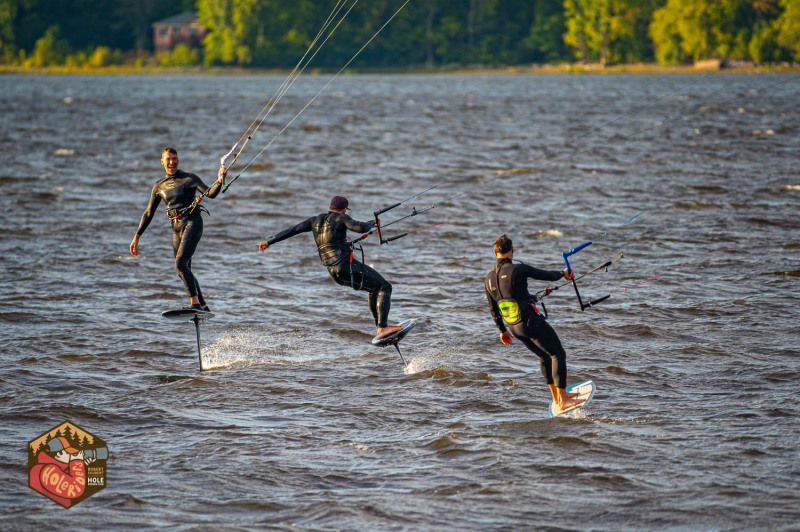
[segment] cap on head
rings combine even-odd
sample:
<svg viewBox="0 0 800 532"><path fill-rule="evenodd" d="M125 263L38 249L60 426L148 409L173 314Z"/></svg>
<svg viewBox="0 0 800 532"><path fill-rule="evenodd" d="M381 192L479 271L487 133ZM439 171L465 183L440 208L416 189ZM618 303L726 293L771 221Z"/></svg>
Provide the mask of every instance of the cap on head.
<svg viewBox="0 0 800 532"><path fill-rule="evenodd" d="M513 249L513 243L511 239L504 234L501 234L495 241L493 245L494 252L497 254L505 254L509 252Z"/></svg>
<svg viewBox="0 0 800 532"><path fill-rule="evenodd" d="M68 440L64 437L59 436L48 441L47 445L47 449L49 452L56 453L63 450L71 454L79 453L79 449L76 449L69 444Z"/></svg>
<svg viewBox="0 0 800 532"><path fill-rule="evenodd" d="M348 209L349 202L345 197L341 196L334 196L331 200L329 207L329 210L339 210Z"/></svg>

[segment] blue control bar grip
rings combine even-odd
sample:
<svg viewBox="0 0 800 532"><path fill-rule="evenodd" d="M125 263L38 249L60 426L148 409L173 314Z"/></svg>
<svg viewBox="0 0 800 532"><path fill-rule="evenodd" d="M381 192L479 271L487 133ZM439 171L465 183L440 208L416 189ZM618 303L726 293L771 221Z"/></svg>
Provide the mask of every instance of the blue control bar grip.
<svg viewBox="0 0 800 532"><path fill-rule="evenodd" d="M564 261L565 265L568 270L571 270L571 268L568 261L568 257L578 252L592 244L592 242L590 241L582 244L568 251L562 252L562 257Z"/></svg>

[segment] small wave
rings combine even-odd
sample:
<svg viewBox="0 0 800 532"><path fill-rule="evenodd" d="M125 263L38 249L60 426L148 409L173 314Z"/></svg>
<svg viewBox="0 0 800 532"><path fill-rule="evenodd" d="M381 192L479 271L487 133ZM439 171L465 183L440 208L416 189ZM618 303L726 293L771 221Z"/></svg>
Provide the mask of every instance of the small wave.
<svg viewBox="0 0 800 532"><path fill-rule="evenodd" d="M57 356L58 359L68 361L85 362L93 360L97 358L95 355L81 354L62 354Z"/></svg>
<svg viewBox="0 0 800 532"><path fill-rule="evenodd" d="M157 377L157 381L162 384L178 382L180 381L194 378L194 376L176 375L161 375Z"/></svg>
<svg viewBox="0 0 800 532"><path fill-rule="evenodd" d="M560 446L573 446L577 445L584 446L588 446L591 444L582 438L571 436L558 436L550 439L551 442ZM569 417L573 414L580 412L580 409L560 415L559 418L561 419Z"/></svg>
<svg viewBox="0 0 800 532"><path fill-rule="evenodd" d="M425 448L433 450L440 455L445 455L449 457L456 457L473 452L465 447L465 443L462 443L458 434L453 432L448 432L448 433L438 437L424 445Z"/></svg>
<svg viewBox="0 0 800 532"><path fill-rule="evenodd" d="M767 453L760 449L754 448L750 448L740 452L746 456L750 456L757 457L765 456L768 454Z"/></svg>
<svg viewBox="0 0 800 532"><path fill-rule="evenodd" d="M257 162L247 167L249 171L266 170L272 170L276 168L276 164L273 162L266 161L268 162Z"/></svg>
<svg viewBox="0 0 800 532"><path fill-rule="evenodd" d="M491 381L491 377L488 373L470 374L456 370L452 370L439 366L429 369L419 369L414 363L417 359L412 359L403 371L408 375L415 375L430 378L438 382L442 382L451 385L464 387L485 384Z"/></svg>
<svg viewBox="0 0 800 532"><path fill-rule="evenodd" d="M701 201L682 201L684 202L679 202L673 205L675 208L688 210L695 209L700 209L714 207L714 205Z"/></svg>
<svg viewBox="0 0 800 532"><path fill-rule="evenodd" d="M776 417L785 417L789 418L793 417L793 412L787 409L783 408L772 408L767 413L767 417L773 418Z"/></svg>
<svg viewBox="0 0 800 532"><path fill-rule="evenodd" d="M143 506L151 504L147 500L128 494L116 494L114 498L107 504L111 507L121 507L128 508L132 506Z"/></svg>
<svg viewBox="0 0 800 532"><path fill-rule="evenodd" d="M657 336L657 329L647 324L637 324L625 325L617 327L607 327L602 332L607 338L623 338L644 337Z"/></svg>
<svg viewBox="0 0 800 532"><path fill-rule="evenodd" d="M631 481L627 478L623 476L614 474L606 473L601 474L597 474L591 475L591 480L608 485L615 486L620 486L628 484L631 484Z"/></svg>
<svg viewBox="0 0 800 532"><path fill-rule="evenodd" d="M628 370L622 367L618 366L609 366L604 369L609 373L614 375L625 376L637 376L637 373Z"/></svg>
<svg viewBox="0 0 800 532"><path fill-rule="evenodd" d="M495 175L502 175L523 174L531 174L535 172L533 169L529 169L525 168L516 167L504 170L499 170L495 172Z"/></svg>
<svg viewBox="0 0 800 532"><path fill-rule="evenodd" d="M0 322L15 323L32 323L37 321L41 321L41 317L35 314L27 312L4 312L0 314Z"/></svg>
<svg viewBox="0 0 800 532"><path fill-rule="evenodd" d="M717 193L724 193L728 191L725 188L717 185L697 185L690 187L700 192Z"/></svg>

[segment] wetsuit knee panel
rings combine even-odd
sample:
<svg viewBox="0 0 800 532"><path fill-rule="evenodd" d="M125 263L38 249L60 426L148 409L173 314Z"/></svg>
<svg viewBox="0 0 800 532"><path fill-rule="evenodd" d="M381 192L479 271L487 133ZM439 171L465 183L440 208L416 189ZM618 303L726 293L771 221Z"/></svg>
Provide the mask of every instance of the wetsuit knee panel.
<svg viewBox="0 0 800 532"><path fill-rule="evenodd" d="M174 264L175 269L180 272L190 271L190 263L191 259L187 257L180 257L175 259Z"/></svg>

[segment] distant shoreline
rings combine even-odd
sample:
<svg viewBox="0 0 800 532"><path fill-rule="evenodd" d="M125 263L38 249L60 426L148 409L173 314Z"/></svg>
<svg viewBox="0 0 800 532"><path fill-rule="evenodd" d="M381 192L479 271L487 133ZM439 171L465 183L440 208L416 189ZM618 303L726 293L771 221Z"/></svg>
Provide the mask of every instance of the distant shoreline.
<svg viewBox="0 0 800 532"><path fill-rule="evenodd" d="M384 74L391 75L414 74L449 74L464 75L485 74L500 75L523 74L612 74L705 73L709 72L732 73L800 72L800 64L756 65L752 63L721 65L719 61L711 60L692 65L673 65L667 66L651 63L624 64L604 66L597 64L585 64L581 63L507 66L444 66L432 68L417 67L389 68L354 68L345 70L344 74ZM43 67L23 67L7 65L0 65L0 75L63 75L67 74L86 75L161 75L187 74L210 75L262 75L267 74L288 75L289 69L272 69L229 67L139 67L122 65L102 67L69 67L65 66ZM338 69L308 69L305 74L318 75L328 75L336 73Z"/></svg>

